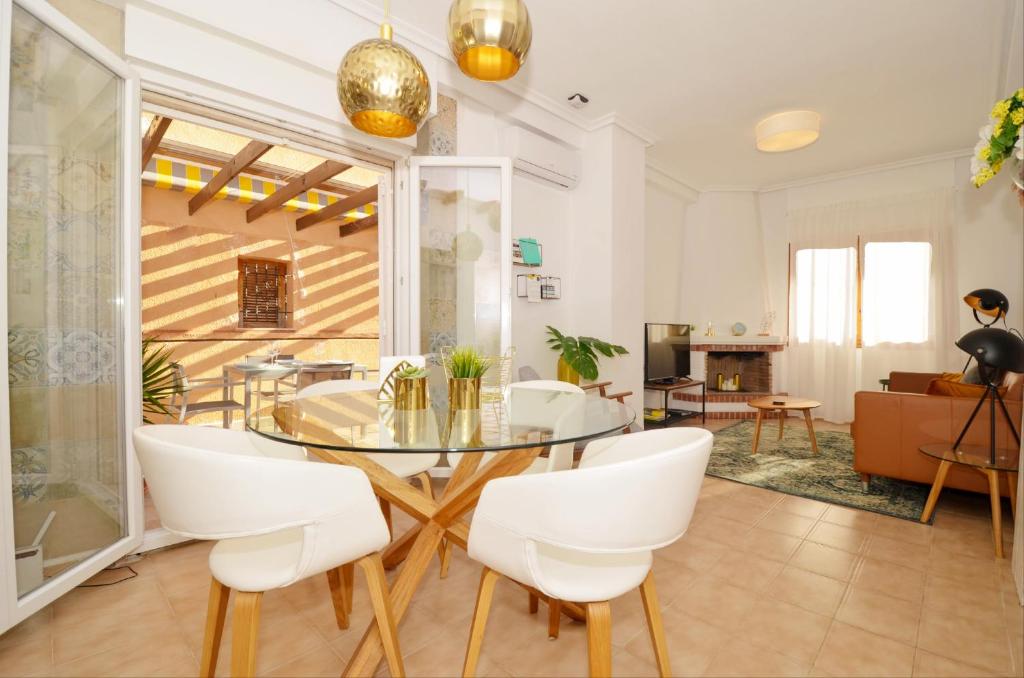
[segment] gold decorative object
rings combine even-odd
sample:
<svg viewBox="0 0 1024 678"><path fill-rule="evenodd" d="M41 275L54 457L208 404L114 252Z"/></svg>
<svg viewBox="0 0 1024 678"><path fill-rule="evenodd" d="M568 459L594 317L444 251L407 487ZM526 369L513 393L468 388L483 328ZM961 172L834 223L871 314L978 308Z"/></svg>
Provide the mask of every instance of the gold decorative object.
<svg viewBox="0 0 1024 678"><path fill-rule="evenodd" d="M557 379L560 381L576 385L578 386L580 382L580 374L560 356L557 363Z"/></svg>
<svg viewBox="0 0 1024 678"><path fill-rule="evenodd" d="M448 42L454 57L463 73L472 78L484 81L499 81L513 77L519 70L530 48L532 39L532 27L525 3L521 0L454 0L449 11Z"/></svg>
<svg viewBox="0 0 1024 678"><path fill-rule="evenodd" d="M396 410L421 410L427 408L427 390L426 386L427 380L424 376L417 378L396 378L394 382L394 401Z"/></svg>
<svg viewBox="0 0 1024 678"><path fill-rule="evenodd" d="M385 0L385 21L381 24L380 38L359 42L346 53L339 66L337 74L337 93L344 113L356 128L373 135L391 138L407 137L413 135L427 114L431 93L431 85L422 63L407 49L392 41L393 31L389 21L390 15L390 2Z"/></svg>
<svg viewBox="0 0 1024 678"><path fill-rule="evenodd" d="M474 378L448 378L449 406L449 410L478 410L480 406L481 379L478 377Z"/></svg>
<svg viewBox="0 0 1024 678"><path fill-rule="evenodd" d="M448 413L445 441L448 448L476 448L483 447L484 443L482 436L482 422L480 409L457 409L451 408Z"/></svg>
<svg viewBox="0 0 1024 678"><path fill-rule="evenodd" d="M404 447L415 447L419 445L425 445L436 444L436 423L432 428L433 412L424 408L416 410L396 410L392 416L393 434L395 442Z"/></svg>
<svg viewBox="0 0 1024 678"><path fill-rule="evenodd" d="M404 370L415 367L407 361L402 360L395 366L382 381L381 385L378 391L378 401L385 402L395 402L397 374Z"/></svg>

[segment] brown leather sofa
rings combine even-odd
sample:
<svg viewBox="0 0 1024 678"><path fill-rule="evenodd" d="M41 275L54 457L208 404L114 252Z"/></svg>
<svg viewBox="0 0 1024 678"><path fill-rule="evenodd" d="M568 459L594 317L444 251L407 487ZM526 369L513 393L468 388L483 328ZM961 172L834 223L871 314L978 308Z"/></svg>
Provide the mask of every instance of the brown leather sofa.
<svg viewBox="0 0 1024 678"><path fill-rule="evenodd" d="M863 391L855 393L855 412L851 431L854 441L854 468L866 480L875 475L928 484L932 484L939 461L920 452L919 447L923 444L954 441L977 404L977 398L950 397L924 394L929 382L939 374L891 372L889 391ZM945 487L988 493L987 479L975 470L954 464L947 477ZM1020 432L1024 386L1024 375L1010 373L1002 383L1007 389L1004 399L1015 426ZM989 427L989 406L985 403L963 441L968 444L988 445ZM1016 447L1016 442L996 404L996 447ZM1008 496L1008 489L1003 487L1003 494Z"/></svg>

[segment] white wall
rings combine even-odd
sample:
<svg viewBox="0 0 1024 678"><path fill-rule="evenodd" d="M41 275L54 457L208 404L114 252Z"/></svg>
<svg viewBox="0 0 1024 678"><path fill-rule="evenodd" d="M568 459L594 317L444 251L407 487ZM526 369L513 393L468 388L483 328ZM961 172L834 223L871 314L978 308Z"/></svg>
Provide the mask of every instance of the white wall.
<svg viewBox="0 0 1024 678"><path fill-rule="evenodd" d="M687 199L660 183L648 180L646 184L645 203L645 321L659 323L689 323L694 322L682 315L682 278Z"/></svg>

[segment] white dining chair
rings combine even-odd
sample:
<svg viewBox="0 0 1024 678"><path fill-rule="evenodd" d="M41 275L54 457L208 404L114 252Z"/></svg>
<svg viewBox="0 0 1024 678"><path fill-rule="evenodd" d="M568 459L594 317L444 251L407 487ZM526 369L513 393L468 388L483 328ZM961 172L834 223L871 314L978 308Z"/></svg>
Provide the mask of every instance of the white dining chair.
<svg viewBox="0 0 1024 678"><path fill-rule="evenodd" d="M380 551L391 539L367 476L359 469L339 465L313 464L276 457L276 448L253 444L255 434L205 427L155 425L136 428L132 439L161 522L170 532L193 539L218 541L208 556L212 577L199 675L214 676L231 589L234 593L231 670L233 676L252 676L255 670L256 640L263 592L287 586L314 575L326 572L338 627L347 629L351 606L353 565L358 563L366 575L370 596L391 674L400 677L403 667Z"/></svg>
<svg viewBox="0 0 1024 678"><path fill-rule="evenodd" d="M495 582L502 574L552 600L577 602L585 608L588 640L588 663L591 677L611 675L611 635L610 600L639 587L660 675L672 675L651 568L654 550L669 545L683 535L692 517L712 446L712 433L699 428L669 428L597 440L587 445L578 470L506 477L488 482L473 515L468 544L468 556L484 565L462 675L475 674Z"/></svg>
<svg viewBox="0 0 1024 678"><path fill-rule="evenodd" d="M522 426L551 430L551 438L566 438L579 433L582 429L585 412L586 399L584 391L575 385L557 380L534 380L511 383L506 394L511 419L510 423L513 427ZM572 466L575 443L564 443L550 446L547 458L537 457L522 474L530 474L566 470ZM446 542L441 567L441 578L446 577L450 565L452 544ZM454 469L460 462L464 453L447 452L448 464ZM470 453L482 454L481 465L490 461L497 453ZM530 597L530 612L536 612L537 601Z"/></svg>
<svg viewBox="0 0 1024 678"><path fill-rule="evenodd" d="M367 453L367 457L400 478L408 480L415 478L419 482L424 493L430 499L434 499L430 476L428 471L438 464L440 457L439 453ZM380 388L361 381L345 380L331 380L313 384L301 390L298 394L298 398ZM419 367L424 367L426 363L424 356L381 356L380 380L385 379L392 369L403 360ZM385 500L380 498L380 505L390 532L392 526L391 505Z"/></svg>

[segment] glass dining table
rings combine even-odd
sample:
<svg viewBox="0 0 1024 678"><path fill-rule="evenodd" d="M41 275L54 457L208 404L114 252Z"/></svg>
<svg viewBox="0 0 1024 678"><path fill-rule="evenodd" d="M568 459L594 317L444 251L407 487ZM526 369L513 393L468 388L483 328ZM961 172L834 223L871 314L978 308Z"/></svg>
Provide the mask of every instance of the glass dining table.
<svg viewBox="0 0 1024 678"><path fill-rule="evenodd" d="M418 524L393 540L382 557L387 568L403 564L390 590L396 623L400 623L432 559L444 540L466 550L470 528L464 516L474 508L486 483L492 479L519 474L532 466L541 454L555 445L573 444L621 432L635 420L633 409L616 401L557 390L531 388L511 389L503 401L485 404L479 409L449 409L446 394L434 398L426 408L417 410L396 409L393 403L378 401L376 388L288 400L248 413L246 429L277 442L302 446L322 461L359 467L366 473L377 495L416 519ZM383 454L422 454L459 451L459 460L441 497L433 499L377 462ZM384 654L376 624L369 624L343 675L372 676ZM574 608L570 603L563 609L572 616Z"/></svg>

